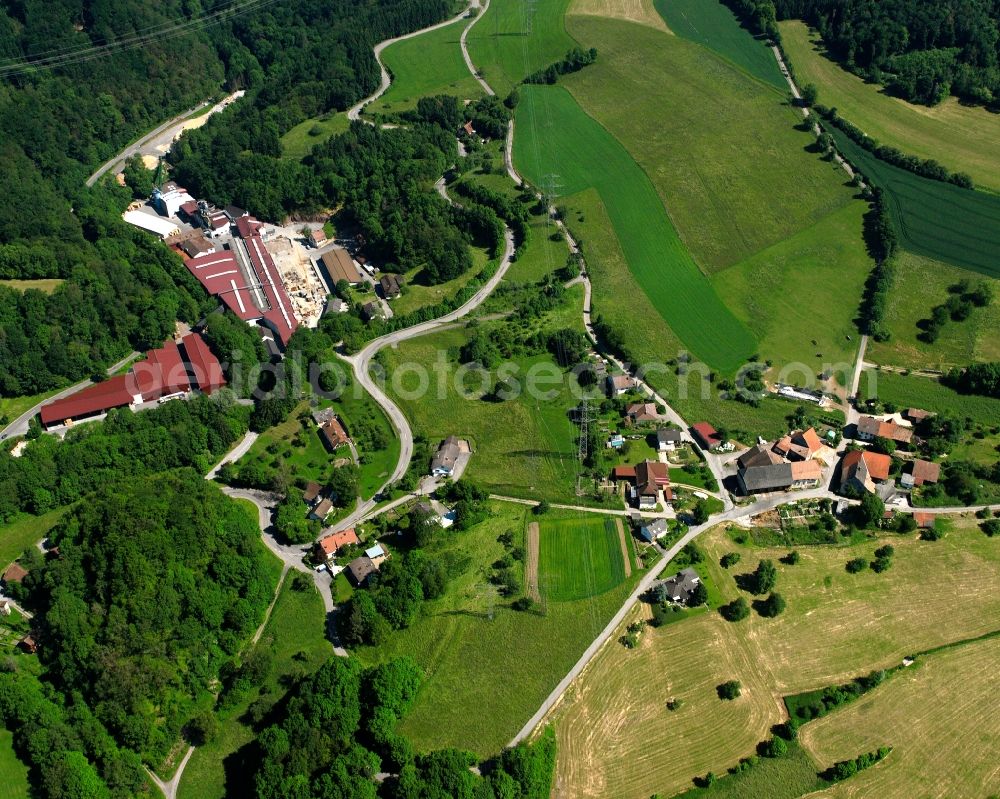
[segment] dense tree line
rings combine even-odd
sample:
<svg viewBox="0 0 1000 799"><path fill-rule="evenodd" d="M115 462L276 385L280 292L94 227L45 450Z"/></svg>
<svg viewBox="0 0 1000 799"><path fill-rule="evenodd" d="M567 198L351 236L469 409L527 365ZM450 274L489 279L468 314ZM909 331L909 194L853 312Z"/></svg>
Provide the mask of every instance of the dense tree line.
<svg viewBox="0 0 1000 799"><path fill-rule="evenodd" d="M590 48L586 50L576 47L567 52L563 59L533 73L526 77L523 82L529 84L555 84L560 76L578 71L595 62L597 57L597 48Z"/></svg>
<svg viewBox="0 0 1000 799"><path fill-rule="evenodd" d="M977 394L992 397L1000 397L1000 361L973 364L963 369L954 368L941 380L947 385L962 393L971 394Z"/></svg>
<svg viewBox="0 0 1000 799"><path fill-rule="evenodd" d="M46 681L58 693L93 714L87 723L109 732L117 746L137 752L155 764L172 747L226 660L234 656L262 619L274 589L274 576L267 566L256 520L191 469L105 484L100 491L75 507L49 535L59 555L43 559L34 549L24 557L30 573L18 590L23 602L35 612L33 626Z"/></svg>
<svg viewBox="0 0 1000 799"><path fill-rule="evenodd" d="M146 475L156 471L189 466L203 473L247 431L247 409L220 398L199 397L186 402L174 401L138 414L126 409L112 410L103 422L84 424L68 432L64 441L46 434L31 443L18 459L5 452L0 452L0 521L9 521L22 511L38 514L74 502L116 480Z"/></svg>
<svg viewBox="0 0 1000 799"><path fill-rule="evenodd" d="M862 331L878 341L888 341L891 335L886 321L889 299L895 277L894 257L898 245L896 230L888 209L881 189L874 187L871 191L871 206L864 219L864 234L869 252L877 263L866 284L860 316L860 326Z"/></svg>
<svg viewBox="0 0 1000 799"><path fill-rule="evenodd" d="M410 707L423 679L414 662L404 658L366 669L357 660L333 658L299 685L287 705L281 721L263 730L257 742L260 753L255 779L257 799L359 799L380 796L390 799L446 797L464 799L548 799L555 760L554 736L549 732L536 743L511 748L481 767L481 776L470 770L478 761L471 753L451 749L416 755L408 741L393 730ZM391 774L380 786L373 779L379 772Z"/></svg>

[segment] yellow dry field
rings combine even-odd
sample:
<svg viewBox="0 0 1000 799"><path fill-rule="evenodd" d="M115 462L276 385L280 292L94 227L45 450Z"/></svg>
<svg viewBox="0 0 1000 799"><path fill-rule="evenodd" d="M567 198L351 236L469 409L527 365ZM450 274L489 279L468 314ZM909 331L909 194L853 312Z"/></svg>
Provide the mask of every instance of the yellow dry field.
<svg viewBox="0 0 1000 799"><path fill-rule="evenodd" d="M605 646L555 710L553 718L559 745L553 799L645 799L655 792L668 797L691 786L691 776L713 770L719 773L753 751L758 742L768 737L769 728L784 717L783 706L764 681L751 649L727 630L728 623L714 613L703 613L657 630L646 629L636 650L625 649L617 640L628 624L648 614L646 605L635 608L619 632ZM731 678L741 681L742 695L734 701L720 701L715 687ZM670 699L681 699L682 705L673 712L666 707Z"/></svg>
<svg viewBox="0 0 1000 799"><path fill-rule="evenodd" d="M979 107L962 106L954 96L933 107L912 104L890 96L879 85L866 83L863 79L845 70L822 54L820 37L799 20L780 23L783 45L800 84L814 83L819 89L819 103L838 109L840 115L880 142L925 159L935 159L951 170L968 172L977 184L995 191L1000 190L1000 116Z"/></svg>
<svg viewBox="0 0 1000 799"><path fill-rule="evenodd" d="M861 700L802 728L800 742L822 768L887 744L894 749L885 761L814 796L842 799L877 797L884 799L922 799L954 797L984 797L1000 793L1000 762L996 757L996 746L1000 738L1000 712L996 692L996 672L1000 657L1000 639L993 638L929 656L922 665L898 675Z"/></svg>
<svg viewBox="0 0 1000 799"><path fill-rule="evenodd" d="M573 0L569 9L570 14L620 19L638 23L664 31L669 32L663 18L658 14L653 5L653 0Z"/></svg>
<svg viewBox="0 0 1000 799"><path fill-rule="evenodd" d="M778 566L777 590L785 598L788 610L773 620L756 615L732 626L733 635L747 641L774 691L786 695L842 682L876 668L894 666L906 655L979 635L1000 628L1000 540L985 537L971 516L954 521L954 528L936 543L890 534L877 540L849 547L799 546L800 564L791 567L777 562L789 549L765 549L735 545L719 527L702 539L716 583L727 600L739 594L733 577L753 570L761 558L770 558ZM869 569L850 575L844 568L847 561L858 556L873 560L873 551L886 542L895 547L891 568L879 575ZM741 553L741 562L728 571L718 566L718 558L729 550Z"/></svg>

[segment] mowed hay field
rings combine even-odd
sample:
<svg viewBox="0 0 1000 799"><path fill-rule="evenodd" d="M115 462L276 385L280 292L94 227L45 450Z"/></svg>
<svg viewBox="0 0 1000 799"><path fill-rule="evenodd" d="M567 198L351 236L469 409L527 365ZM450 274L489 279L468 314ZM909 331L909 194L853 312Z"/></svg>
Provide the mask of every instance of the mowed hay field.
<svg viewBox="0 0 1000 799"><path fill-rule="evenodd" d="M800 21L787 21L779 23L783 47L800 84L813 83L818 87L820 102L829 107L836 107L841 115L878 141L924 159L935 159L953 171L968 172L977 184L1000 192L1000 117L981 107L962 106L954 96L933 107L912 104L889 95L878 84L869 84L826 57L820 37Z"/></svg>
<svg viewBox="0 0 1000 799"><path fill-rule="evenodd" d="M845 177L806 149L814 144L811 134L795 129L802 117L788 105L783 91L767 86L706 48L683 38L622 21L570 15L566 28L584 46L597 46L599 53L596 63L560 81L590 116L613 135L651 180L681 238L700 268L714 274L800 231L852 201L855 192L845 185ZM623 191L633 191L631 172L618 176ZM517 136L529 135L519 126Z"/></svg>
<svg viewBox="0 0 1000 799"><path fill-rule="evenodd" d="M655 0L655 7L674 33L704 46L741 68L754 77L784 92L788 87L772 52L764 42L749 35L729 8L715 0ZM577 10L575 4L570 11Z"/></svg>
<svg viewBox="0 0 1000 799"><path fill-rule="evenodd" d="M539 523L540 562L539 567L539 587L541 592L552 601L572 601L602 594L620 584L625 578L625 565L621 550L618 532L613 519L595 515L588 516L561 514L555 518L545 515Z"/></svg>
<svg viewBox="0 0 1000 799"><path fill-rule="evenodd" d="M392 76L392 83L384 95L365 109L366 113L397 112L413 108L421 97L443 94L456 95L460 100L477 98L483 94L482 88L468 70L463 58L460 46L460 35L470 20L463 18L447 26L392 45L382 52L381 59Z"/></svg>
<svg viewBox="0 0 1000 799"><path fill-rule="evenodd" d="M591 15L606 18L616 18L647 25L663 31L668 30L663 18L654 7L654 0L572 0L569 11L573 14Z"/></svg>
<svg viewBox="0 0 1000 799"><path fill-rule="evenodd" d="M691 779L712 769L718 774L752 752L756 744L768 736L770 727L783 719L783 706L753 659L757 653L728 631L727 624L717 613L703 613L659 629L646 629L636 650L627 650L614 636L573 685L552 716L557 736L557 766L553 796L557 799L645 799L654 793L669 797L691 786ZM720 701L715 687L732 678L741 682L741 696L734 701ZM649 614L644 604L633 610L622 627ZM681 699L681 708L670 712L667 701Z"/></svg>
<svg viewBox="0 0 1000 799"><path fill-rule="evenodd" d="M995 297L1000 297L1000 280L971 274L966 270L902 250L896 258L896 287L889 294L886 321L893 337L887 342L870 341L865 357L869 362L912 368L946 370L952 366L966 365L972 362L1000 360L1000 299L985 308L975 308L965 322L949 322L942 328L939 338L931 345L920 340L918 322L930 318L933 307L944 303L950 295L947 289L962 280L970 280L974 284L983 278L990 282Z"/></svg>
<svg viewBox="0 0 1000 799"><path fill-rule="evenodd" d="M996 697L996 668L1000 658L1000 639L993 638L930 655L910 670L906 670L851 705L803 727L799 741L822 767L886 745L894 747L886 761L816 795L833 799L849 799L877 796L881 799L910 799L914 797L983 797L1000 794L1000 768L994 754L1000 735L1000 718Z"/></svg>
<svg viewBox="0 0 1000 799"><path fill-rule="evenodd" d="M487 10L476 23L467 36L467 46L471 59L484 78L501 97L505 96L526 76L559 60L577 44L566 32L564 18L570 0L491 0Z"/></svg>
<svg viewBox="0 0 1000 799"><path fill-rule="evenodd" d="M26 799L29 795L28 768L18 759L13 747L13 734L7 729L0 727L0 799Z"/></svg>
<svg viewBox="0 0 1000 799"><path fill-rule="evenodd" d="M597 190L636 282L687 349L720 370L734 369L754 349L754 341L744 326L726 309L678 236L652 184L626 150L609 132L585 114L573 97L561 87L524 86L517 109L514 157L519 170L534 184L543 188L548 184L555 195L568 196L592 187ZM637 30L648 30L637 25L628 26Z"/></svg>
<svg viewBox="0 0 1000 799"><path fill-rule="evenodd" d="M774 690L784 695L840 683L873 669L897 665L906 655L1000 629L1000 542L983 535L972 516L954 520L953 529L937 542L922 541L914 536L889 535L854 546L835 547L823 546L797 547L802 561L793 567L778 562L788 550L736 545L719 527L701 541L707 552L710 572L727 599L739 595L733 577L753 570L760 559L769 558L778 566L777 590L786 600L788 609L774 620L755 615L731 627L732 634L750 645ZM846 573L845 562L859 556L872 560L874 549L887 542L895 547L891 568L879 575L869 569L857 574ZM728 572L717 564L721 555L731 551L741 553L741 561Z"/></svg>
<svg viewBox="0 0 1000 799"><path fill-rule="evenodd" d="M995 256L1000 249L1000 196L961 188L954 185L921 177L880 160L853 142L844 134L831 126L830 130L841 153L874 185L883 189L888 201L887 206L900 236L900 244L911 252L993 277L1000 277L1000 265Z"/></svg>

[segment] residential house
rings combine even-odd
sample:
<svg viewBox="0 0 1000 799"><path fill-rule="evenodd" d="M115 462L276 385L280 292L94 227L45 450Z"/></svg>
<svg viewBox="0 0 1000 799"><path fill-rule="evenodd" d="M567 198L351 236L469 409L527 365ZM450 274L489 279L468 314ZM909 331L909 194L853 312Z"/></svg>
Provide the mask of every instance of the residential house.
<svg viewBox="0 0 1000 799"><path fill-rule="evenodd" d="M909 447L913 439L913 433L912 429L904 427L891 420L881 420L871 416L860 416L857 425L857 436L860 441L871 441L877 438L881 438L894 441L898 445Z"/></svg>
<svg viewBox="0 0 1000 799"><path fill-rule="evenodd" d="M610 397L622 396L634 390L638 387L637 381L629 375L623 375L609 375L606 379L608 393Z"/></svg>
<svg viewBox="0 0 1000 799"><path fill-rule="evenodd" d="M347 575L354 585L360 587L365 585L372 574L378 570L372 560L367 555L363 555L356 558L349 563L346 569Z"/></svg>
<svg viewBox="0 0 1000 799"><path fill-rule="evenodd" d="M315 553L317 560L324 562L328 561L335 556L338 551L342 548L349 545L358 545L360 541L354 529L350 528L345 530L339 531L324 537L315 544Z"/></svg>
<svg viewBox="0 0 1000 799"><path fill-rule="evenodd" d="M633 403L628 406L626 410L626 414L633 423L639 423L659 421L662 418L657 409L655 403Z"/></svg>
<svg viewBox="0 0 1000 799"><path fill-rule="evenodd" d="M716 429L710 424L706 422L700 422L692 426L691 431L695 438L702 448L709 451L721 446L724 442Z"/></svg>
<svg viewBox="0 0 1000 799"><path fill-rule="evenodd" d="M381 276L379 284L383 297L387 300L393 299L399 296L401 292L401 279L398 275L390 274Z"/></svg>
<svg viewBox="0 0 1000 799"><path fill-rule="evenodd" d="M790 464L792 473L792 485L792 490L818 487L822 483L823 475L822 467L819 461L813 460L807 460L805 461L794 461Z"/></svg>
<svg viewBox="0 0 1000 799"><path fill-rule="evenodd" d="M303 499L307 505L311 507L317 503L321 499L320 495L322 491L322 486L316 482L310 481L307 484L303 494Z"/></svg>
<svg viewBox="0 0 1000 799"><path fill-rule="evenodd" d="M385 315L381 305L376 301L370 301L362 306L361 312L363 319L370 322L379 319L383 319Z"/></svg>
<svg viewBox="0 0 1000 799"><path fill-rule="evenodd" d="M663 499L666 504L672 500L672 492L670 488L669 469L667 464L648 460L636 465L635 469L638 503L640 508L653 508L660 502L660 492L663 491Z"/></svg>
<svg viewBox="0 0 1000 799"><path fill-rule="evenodd" d="M431 462L431 474L437 477L450 476L458 462L460 455L469 451L468 444L453 435L443 441Z"/></svg>
<svg viewBox="0 0 1000 799"><path fill-rule="evenodd" d="M375 568L380 568L381 564L387 559L388 555L380 543L376 543L375 545L365 550L365 556L371 560Z"/></svg>
<svg viewBox="0 0 1000 799"><path fill-rule="evenodd" d="M856 450L847 453L844 457L841 464L841 490L852 488L861 493L878 493L877 484L888 480L891 464L891 458L887 455L864 450Z"/></svg>
<svg viewBox="0 0 1000 799"><path fill-rule="evenodd" d="M788 460L795 460L804 461L812 459L822 448L824 445L813 427L803 431L796 431L784 437L774 444L774 451Z"/></svg>
<svg viewBox="0 0 1000 799"><path fill-rule="evenodd" d="M476 135L476 132L473 126L471 121L467 121L462 125L462 130L466 135L471 137Z"/></svg>
<svg viewBox="0 0 1000 799"><path fill-rule="evenodd" d="M14 562L7 568L0 579L0 583L8 587L14 584L20 584L29 573L19 563Z"/></svg>
<svg viewBox="0 0 1000 799"><path fill-rule="evenodd" d="M309 230L308 239L311 245L318 248L323 246L328 242L328 238L323 227Z"/></svg>
<svg viewBox="0 0 1000 799"><path fill-rule="evenodd" d="M928 418L935 415L931 412L922 409L914 408L908 408L903 413L904 418L916 425Z"/></svg>
<svg viewBox="0 0 1000 799"><path fill-rule="evenodd" d="M667 520L660 518L642 523L639 530L639 538L644 541L650 543L667 534L669 530Z"/></svg>
<svg viewBox="0 0 1000 799"><path fill-rule="evenodd" d="M661 452L673 451L683 443L681 431L673 428L660 428L657 432L657 448Z"/></svg>
<svg viewBox="0 0 1000 799"><path fill-rule="evenodd" d="M319 428L320 435L329 451L334 452L340 447L348 443L349 437L345 430L337 418L335 417L323 423Z"/></svg>
<svg viewBox="0 0 1000 799"><path fill-rule="evenodd" d="M662 592L669 601L682 604L687 604L696 587L701 583L700 578L695 570L689 567L684 569L665 580L654 583L653 589L654 595Z"/></svg>
<svg viewBox="0 0 1000 799"><path fill-rule="evenodd" d="M311 520L324 521L326 517L332 511L334 506L332 501L328 498L324 498L312 507L308 515Z"/></svg>
<svg viewBox="0 0 1000 799"><path fill-rule="evenodd" d="M775 452L767 442L756 445L742 454L737 460L738 467L744 470L752 467L773 466L784 462L782 456Z"/></svg>
<svg viewBox="0 0 1000 799"><path fill-rule="evenodd" d="M927 483L936 483L939 481L941 468L939 464L920 459L916 459L906 466L900 480L901 484L904 488L911 488L921 486Z"/></svg>

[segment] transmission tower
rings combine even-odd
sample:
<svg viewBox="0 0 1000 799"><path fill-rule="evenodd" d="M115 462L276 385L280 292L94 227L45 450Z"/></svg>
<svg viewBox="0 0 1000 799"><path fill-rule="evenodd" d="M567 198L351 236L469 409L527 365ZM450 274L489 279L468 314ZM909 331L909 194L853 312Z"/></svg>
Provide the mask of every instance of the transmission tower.
<svg viewBox="0 0 1000 799"><path fill-rule="evenodd" d="M578 410L580 431L578 449L578 459L582 467L589 453L589 405L588 398L584 397Z"/></svg>

